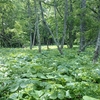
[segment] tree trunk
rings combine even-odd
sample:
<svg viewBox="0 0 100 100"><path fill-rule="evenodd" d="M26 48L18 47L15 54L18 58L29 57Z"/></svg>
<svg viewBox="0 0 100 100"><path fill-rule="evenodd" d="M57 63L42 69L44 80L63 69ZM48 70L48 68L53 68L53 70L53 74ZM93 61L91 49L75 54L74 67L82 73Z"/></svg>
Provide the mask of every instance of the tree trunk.
<svg viewBox="0 0 100 100"><path fill-rule="evenodd" d="M96 62L98 59L100 51L100 25L99 27L99 31L97 40L96 47L94 53L93 62ZM100 23L100 4L98 7L98 20Z"/></svg>
<svg viewBox="0 0 100 100"><path fill-rule="evenodd" d="M69 47L72 48L73 46L73 45L74 39L73 41L74 37L74 36L72 32L73 28L73 20L72 18L69 24ZM70 13L74 12L73 11L72 4L72 0L70 0Z"/></svg>
<svg viewBox="0 0 100 100"><path fill-rule="evenodd" d="M47 50L49 50L49 40L47 38Z"/></svg>
<svg viewBox="0 0 100 100"><path fill-rule="evenodd" d="M34 48L36 36L36 22L35 24L35 29L33 37L33 44L32 44Z"/></svg>
<svg viewBox="0 0 100 100"><path fill-rule="evenodd" d="M36 19L36 31L38 39L38 44L39 52L41 52L41 43L39 30L39 18L38 11L37 7L36 0L34 0L35 9Z"/></svg>
<svg viewBox="0 0 100 100"><path fill-rule="evenodd" d="M64 42L66 35L67 23L66 25L67 21L68 11L68 0L65 0L65 5L64 18L64 26L62 39L61 44L61 50L63 48Z"/></svg>
<svg viewBox="0 0 100 100"><path fill-rule="evenodd" d="M38 43L39 52L41 52L41 43L39 30L39 23L38 14L36 19L37 21L37 26L36 24L37 28L36 27L37 31Z"/></svg>
<svg viewBox="0 0 100 100"><path fill-rule="evenodd" d="M85 14L86 4L86 0L81 0L81 14L80 18L81 16L80 21L80 32L81 30L80 35L80 46L79 51L84 51L86 49L82 47L85 45Z"/></svg>
<svg viewBox="0 0 100 100"><path fill-rule="evenodd" d="M100 28L99 30L99 34L98 35L96 47L94 53L93 62L96 62L98 59L100 51Z"/></svg>
<svg viewBox="0 0 100 100"><path fill-rule="evenodd" d="M63 53L60 47L59 48L59 44L53 34L46 21L44 18L43 10L42 5L40 0L39 3L41 12L42 20L44 25L47 29L51 35L59 51L62 56Z"/></svg>
<svg viewBox="0 0 100 100"><path fill-rule="evenodd" d="M32 43L33 45L32 37L32 33L31 29L32 31L31 26L31 20L30 22L31 16L31 11L30 4L30 0L28 0L27 4L28 8L28 14L29 22L29 26L27 27L29 27L30 39L30 49L32 49Z"/></svg>
<svg viewBox="0 0 100 100"><path fill-rule="evenodd" d="M41 43L39 30L39 20L37 15L37 31L38 43L39 52L41 52Z"/></svg>
<svg viewBox="0 0 100 100"><path fill-rule="evenodd" d="M1 38L2 47L7 47L7 43L5 42L8 42L4 40L6 39L7 41L5 33L5 28L4 23L5 25L4 18L4 11L2 11L2 17L1 18L2 22L1 20L2 31L1 29L2 40Z"/></svg>
<svg viewBox="0 0 100 100"><path fill-rule="evenodd" d="M56 4L56 0L54 0L54 10L55 20L56 32L55 30L56 35L56 39L59 44L58 35L58 22L56 14L57 5Z"/></svg>

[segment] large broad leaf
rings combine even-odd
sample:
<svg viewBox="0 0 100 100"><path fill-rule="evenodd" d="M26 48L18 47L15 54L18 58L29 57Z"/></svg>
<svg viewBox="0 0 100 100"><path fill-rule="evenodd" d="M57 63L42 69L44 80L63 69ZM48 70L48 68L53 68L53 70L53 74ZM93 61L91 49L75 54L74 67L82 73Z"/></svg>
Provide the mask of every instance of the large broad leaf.
<svg viewBox="0 0 100 100"><path fill-rule="evenodd" d="M33 92L29 94L31 95L30 96L34 98L31 100L40 100L39 97L39 95L37 93Z"/></svg>
<svg viewBox="0 0 100 100"><path fill-rule="evenodd" d="M21 79L19 83L20 83L20 87L23 88L27 87L27 84L31 83L30 82L30 80L28 79Z"/></svg>
<svg viewBox="0 0 100 100"><path fill-rule="evenodd" d="M87 96L83 96L83 100L100 100L98 99Z"/></svg>
<svg viewBox="0 0 100 100"><path fill-rule="evenodd" d="M22 88L26 88L27 86L27 84L23 82L23 83L20 84L21 89Z"/></svg>
<svg viewBox="0 0 100 100"><path fill-rule="evenodd" d="M58 91L58 98L62 100L62 98L63 100L65 96L65 92L63 90L59 90L61 91Z"/></svg>
<svg viewBox="0 0 100 100"><path fill-rule="evenodd" d="M42 79L46 79L46 77L41 73L37 73L37 77L41 78Z"/></svg>
<svg viewBox="0 0 100 100"><path fill-rule="evenodd" d="M50 74L46 75L48 79L54 79L54 76L52 75L48 75Z"/></svg>
<svg viewBox="0 0 100 100"><path fill-rule="evenodd" d="M14 93L9 96L9 100L11 99L12 100L16 100L18 96L18 93Z"/></svg>
<svg viewBox="0 0 100 100"><path fill-rule="evenodd" d="M10 91L13 92L14 92L18 90L19 86L19 84L13 84L12 86L11 84Z"/></svg>
<svg viewBox="0 0 100 100"><path fill-rule="evenodd" d="M36 90L35 91L35 92L40 98L41 94L42 96L44 92L41 90L40 91Z"/></svg>
<svg viewBox="0 0 100 100"><path fill-rule="evenodd" d="M66 91L66 96L67 98L71 98L71 96L69 90Z"/></svg>
<svg viewBox="0 0 100 100"><path fill-rule="evenodd" d="M52 91L50 97L50 99L56 99L57 97L58 92L56 91Z"/></svg>
<svg viewBox="0 0 100 100"><path fill-rule="evenodd" d="M70 82L73 81L72 77L66 75L62 75L62 78L64 78L66 82Z"/></svg>
<svg viewBox="0 0 100 100"><path fill-rule="evenodd" d="M61 88L65 88L60 84L55 84L56 87Z"/></svg>

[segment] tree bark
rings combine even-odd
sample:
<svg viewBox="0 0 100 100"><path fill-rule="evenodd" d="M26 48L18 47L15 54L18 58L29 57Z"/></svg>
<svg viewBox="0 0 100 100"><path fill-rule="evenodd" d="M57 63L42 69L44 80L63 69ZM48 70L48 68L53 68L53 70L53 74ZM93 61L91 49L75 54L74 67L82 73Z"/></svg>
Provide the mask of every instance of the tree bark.
<svg viewBox="0 0 100 100"><path fill-rule="evenodd" d="M30 18L31 20L31 11L30 4L30 0L28 0L27 4L28 8L28 14L29 22L29 26L27 27L29 27L30 39L30 49L32 49L32 45L33 43L32 38L32 34L31 23Z"/></svg>
<svg viewBox="0 0 100 100"><path fill-rule="evenodd" d="M68 10L68 0L65 0L65 5L64 18L64 26L62 38L61 45L61 50L63 47L66 35L67 23Z"/></svg>
<svg viewBox="0 0 100 100"><path fill-rule="evenodd" d="M72 48L73 46L74 38L74 34L72 33L73 27L73 20L72 18L69 24L69 47ZM70 13L74 12L73 11L72 4L72 0L70 0Z"/></svg>
<svg viewBox="0 0 100 100"><path fill-rule="evenodd" d="M84 51L86 49L84 48L83 47L85 44L85 29L86 31L85 26L85 14L86 4L86 0L81 0L81 10L80 23L80 46L79 51Z"/></svg>
<svg viewBox="0 0 100 100"><path fill-rule="evenodd" d="M38 44L39 52L41 52L41 43L39 30L39 18L37 6L36 0L34 0L35 9L36 19L36 31L38 39Z"/></svg>
<svg viewBox="0 0 100 100"><path fill-rule="evenodd" d="M93 62L96 62L98 59L100 51L100 28L99 31L97 42L96 47L94 53Z"/></svg>
<svg viewBox="0 0 100 100"><path fill-rule="evenodd" d="M39 30L39 23L38 14L37 16L37 20L36 18L37 22L37 31L38 43L39 52L41 52L41 43Z"/></svg>
<svg viewBox="0 0 100 100"><path fill-rule="evenodd" d="M55 31L56 35L56 39L59 44L58 35L58 22L57 18L56 14L57 16L56 11L57 5L56 4L56 0L54 0L54 9L55 21L56 30Z"/></svg>
<svg viewBox="0 0 100 100"><path fill-rule="evenodd" d="M44 18L43 10L41 2L41 0L39 0L39 3L41 12L42 20L44 25L47 29L51 35L59 51L62 56L63 53L60 47L59 48L59 44L53 34L46 21Z"/></svg>
<svg viewBox="0 0 100 100"><path fill-rule="evenodd" d="M98 60L100 52L100 24L99 26L99 31L97 40L96 47L94 53L93 62L96 62ZM98 20L100 23L100 4L98 7Z"/></svg>
<svg viewBox="0 0 100 100"><path fill-rule="evenodd" d="M35 28L33 38L33 44L32 44L34 48L36 36L36 22L35 24Z"/></svg>

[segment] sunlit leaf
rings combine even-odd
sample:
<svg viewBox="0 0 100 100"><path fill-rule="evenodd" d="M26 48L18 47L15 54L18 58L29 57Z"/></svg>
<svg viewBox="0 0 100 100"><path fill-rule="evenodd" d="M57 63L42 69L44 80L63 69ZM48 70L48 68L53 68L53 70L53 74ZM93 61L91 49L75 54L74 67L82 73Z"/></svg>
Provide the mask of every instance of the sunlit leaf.
<svg viewBox="0 0 100 100"><path fill-rule="evenodd" d="M71 96L69 90L66 91L66 96L67 98L71 98Z"/></svg>
<svg viewBox="0 0 100 100"><path fill-rule="evenodd" d="M13 92L14 92L18 90L19 86L19 84L13 84L12 86L11 84L10 91Z"/></svg>
<svg viewBox="0 0 100 100"><path fill-rule="evenodd" d="M61 91L58 91L58 98L62 100L62 98L63 100L65 96L65 92L63 90L59 90Z"/></svg>
<svg viewBox="0 0 100 100"><path fill-rule="evenodd" d="M20 87L23 88L27 87L27 84L23 82L23 83L20 84Z"/></svg>
<svg viewBox="0 0 100 100"><path fill-rule="evenodd" d="M50 95L50 99L56 99L57 97L57 93L59 92L55 91L52 91Z"/></svg>
<svg viewBox="0 0 100 100"><path fill-rule="evenodd" d="M44 93L41 89L40 91L36 90L35 91L35 92L39 97Z"/></svg>
<svg viewBox="0 0 100 100"><path fill-rule="evenodd" d="M9 99L16 100L18 96L18 93L14 93L10 95L9 98Z"/></svg>
<svg viewBox="0 0 100 100"><path fill-rule="evenodd" d="M46 79L46 77L41 73L37 73L37 75L39 78Z"/></svg>
<svg viewBox="0 0 100 100"><path fill-rule="evenodd" d="M83 100L98 100L100 99L93 98L89 96L83 96Z"/></svg>

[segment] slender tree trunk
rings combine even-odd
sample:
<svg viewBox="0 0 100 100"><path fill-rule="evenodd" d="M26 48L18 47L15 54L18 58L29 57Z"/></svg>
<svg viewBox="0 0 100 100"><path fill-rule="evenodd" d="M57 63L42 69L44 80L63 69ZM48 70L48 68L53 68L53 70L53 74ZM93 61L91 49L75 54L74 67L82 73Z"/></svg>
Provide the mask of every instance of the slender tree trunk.
<svg viewBox="0 0 100 100"><path fill-rule="evenodd" d="M47 42L47 50L49 50L49 44Z"/></svg>
<svg viewBox="0 0 100 100"><path fill-rule="evenodd" d="M4 24L3 19L3 13L2 16L2 33L0 33L4 35L5 34L4 29L4 27L3 22ZM2 37L1 42L2 46L4 46L4 42L3 44L4 40Z"/></svg>
<svg viewBox="0 0 100 100"><path fill-rule="evenodd" d="M80 35L80 46L79 51L84 51L86 49L82 47L85 45L85 14L86 4L86 0L81 0L81 14L80 18L81 16L80 21L80 32L81 30Z"/></svg>
<svg viewBox="0 0 100 100"><path fill-rule="evenodd" d="M56 39L59 44L58 35L58 22L57 18L56 14L57 16L56 11L57 5L56 4L56 0L54 0L54 11L55 19L56 31L55 30L56 35Z"/></svg>
<svg viewBox="0 0 100 100"><path fill-rule="evenodd" d="M34 0L35 9L36 19L36 31L38 39L38 44L39 52L41 52L41 43L39 30L39 18L37 6L36 0Z"/></svg>
<svg viewBox="0 0 100 100"><path fill-rule="evenodd" d="M100 51L100 28L99 31L97 42L96 47L94 53L93 62L96 62L98 59Z"/></svg>
<svg viewBox="0 0 100 100"><path fill-rule="evenodd" d="M98 59L100 52L100 25L99 27L99 31L97 41L95 50L93 60L93 62L96 62ZM100 4L98 7L98 20L100 23Z"/></svg>
<svg viewBox="0 0 100 100"><path fill-rule="evenodd" d="M28 8L28 14L29 22L29 26L27 27L29 27L30 39L30 49L32 49L32 42L33 44L32 37L32 33L31 29L32 31L31 26L31 20L30 22L31 16L31 11L30 4L30 0L28 0L27 4Z"/></svg>
<svg viewBox="0 0 100 100"><path fill-rule="evenodd" d="M4 18L4 12L2 10L2 18L1 16L2 20L1 22L2 28L2 33L1 31L2 36L3 36L1 40L2 46L3 47L7 47L7 44L5 40L6 39L5 34L5 28L4 23L5 25Z"/></svg>
<svg viewBox="0 0 100 100"><path fill-rule="evenodd" d="M61 44L61 50L63 47L66 35L67 23L68 10L68 0L65 0L65 5L64 18L64 26L62 39Z"/></svg>
<svg viewBox="0 0 100 100"><path fill-rule="evenodd" d="M69 24L69 47L72 48L73 46L74 38L74 34L72 33L73 27L73 20L72 18ZM73 11L72 2L72 0L70 0L70 13L74 12Z"/></svg>
<svg viewBox="0 0 100 100"><path fill-rule="evenodd" d="M60 54L64 54L63 53L60 47L59 48L59 44L56 40L56 39L53 34L46 21L44 18L43 10L42 5L40 0L39 3L41 12L42 20L44 25L47 29L51 35L58 49L60 53Z"/></svg>
<svg viewBox="0 0 100 100"><path fill-rule="evenodd" d="M35 29L33 37L33 48L35 44L36 34L36 22L35 24Z"/></svg>
<svg viewBox="0 0 100 100"><path fill-rule="evenodd" d="M49 50L49 39L47 37L47 50Z"/></svg>
<svg viewBox="0 0 100 100"><path fill-rule="evenodd" d="M37 31L38 43L39 52L41 52L41 43L39 30L39 23L38 14L37 17Z"/></svg>

